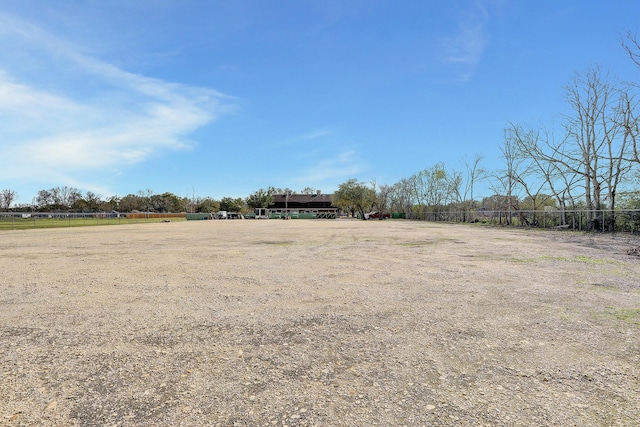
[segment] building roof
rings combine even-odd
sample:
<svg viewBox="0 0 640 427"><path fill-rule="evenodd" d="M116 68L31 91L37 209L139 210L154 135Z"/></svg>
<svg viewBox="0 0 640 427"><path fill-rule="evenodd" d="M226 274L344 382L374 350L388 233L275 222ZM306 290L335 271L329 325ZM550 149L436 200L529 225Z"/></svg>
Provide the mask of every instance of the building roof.
<svg viewBox="0 0 640 427"><path fill-rule="evenodd" d="M284 204L285 202L297 204L322 204L327 206L331 206L331 195L327 194L293 194L289 196L287 201L285 194L273 194L273 200L274 204Z"/></svg>
<svg viewBox="0 0 640 427"><path fill-rule="evenodd" d="M331 195L325 194L291 194L288 198L283 194L273 195L273 203L268 207L271 209L284 209L286 208L292 210L301 209L306 210L313 209L313 210L334 211L338 209L332 205L331 199Z"/></svg>

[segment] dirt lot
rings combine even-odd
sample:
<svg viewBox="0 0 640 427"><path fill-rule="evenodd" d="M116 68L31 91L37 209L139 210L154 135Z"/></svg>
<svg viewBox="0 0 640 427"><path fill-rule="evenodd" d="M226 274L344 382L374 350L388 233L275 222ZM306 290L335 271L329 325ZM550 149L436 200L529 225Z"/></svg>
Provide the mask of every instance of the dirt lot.
<svg viewBox="0 0 640 427"><path fill-rule="evenodd" d="M395 221L301 220L192 221L193 222L0 232L0 426L200 426L205 425L276 426L637 426L640 419L640 259L625 252L640 243L638 237L601 235Z"/></svg>

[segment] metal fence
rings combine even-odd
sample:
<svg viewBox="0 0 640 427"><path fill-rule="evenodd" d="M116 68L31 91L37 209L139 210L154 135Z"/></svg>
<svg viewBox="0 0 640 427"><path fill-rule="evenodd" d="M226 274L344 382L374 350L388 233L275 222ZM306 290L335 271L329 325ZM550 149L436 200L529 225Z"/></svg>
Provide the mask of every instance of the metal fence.
<svg viewBox="0 0 640 427"><path fill-rule="evenodd" d="M87 213L49 212L0 212L0 230L14 230L40 228L77 227L83 226L128 224L169 221L174 220L185 220L186 213L121 213L109 212Z"/></svg>
<svg viewBox="0 0 640 427"><path fill-rule="evenodd" d="M478 223L507 226L565 229L579 231L640 233L640 210L617 210L613 212L606 210L516 210L493 210L479 209L468 211L437 211L411 215L407 214L406 217L414 220L437 221L457 223ZM179 220L186 220L186 213L87 213L33 212L29 213L19 212L0 212L0 230L9 230L105 225L130 224ZM393 218L401 217L394 214Z"/></svg>
<svg viewBox="0 0 640 427"><path fill-rule="evenodd" d="M628 232L635 233L640 232L640 210L619 210L613 211L603 210L487 210L426 212L412 218L430 221L436 221L478 223L509 226L546 228L567 229L579 231L620 232Z"/></svg>

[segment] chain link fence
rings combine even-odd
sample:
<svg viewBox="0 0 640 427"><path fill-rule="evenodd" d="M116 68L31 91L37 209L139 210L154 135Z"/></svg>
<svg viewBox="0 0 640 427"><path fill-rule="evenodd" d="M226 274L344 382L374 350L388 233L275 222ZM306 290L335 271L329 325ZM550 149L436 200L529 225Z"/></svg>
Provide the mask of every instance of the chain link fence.
<svg viewBox="0 0 640 427"><path fill-rule="evenodd" d="M492 210L481 209L469 211L445 211L425 212L412 218L429 221L440 221L460 223L481 223L493 225L564 229L579 231L608 232L625 232L636 233L640 232L640 210L563 210Z"/></svg>
<svg viewBox="0 0 640 427"><path fill-rule="evenodd" d="M640 233L640 210L575 210L493 210L480 209L468 211L435 211L403 216L414 220L435 221L458 223L481 223L489 225L575 230L575 231ZM86 213L0 212L0 230L12 230L42 228L75 227L84 226L130 224L152 222L161 222L186 220L186 213ZM394 219L402 216L394 215Z"/></svg>
<svg viewBox="0 0 640 427"><path fill-rule="evenodd" d="M24 212L0 212L0 230L12 230L44 228L75 227L101 225L136 224L136 223L177 221L186 219L186 213L121 213L113 212L91 213L37 212L26 213Z"/></svg>

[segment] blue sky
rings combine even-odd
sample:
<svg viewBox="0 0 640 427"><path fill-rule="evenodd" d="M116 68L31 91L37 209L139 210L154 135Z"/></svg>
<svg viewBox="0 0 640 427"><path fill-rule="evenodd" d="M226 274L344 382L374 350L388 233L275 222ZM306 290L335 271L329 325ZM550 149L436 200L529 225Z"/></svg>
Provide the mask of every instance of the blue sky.
<svg viewBox="0 0 640 427"><path fill-rule="evenodd" d="M16 190L19 203L30 203L38 190L67 185L106 196L127 194L150 188L155 194L168 191L180 196L245 197L257 189L272 186L300 190L308 186L329 193L348 178L391 184L442 161L450 169L462 169L462 158L483 154L483 168L491 170L502 167L499 148L508 121L550 127L566 109L563 88L578 73L598 64L615 78L640 82L640 70L632 64L619 44L623 33L640 31L640 2L634 0L606 1L570 0L421 0L234 0L20 0L0 0L0 187ZM489 195L488 188L476 195Z"/></svg>

